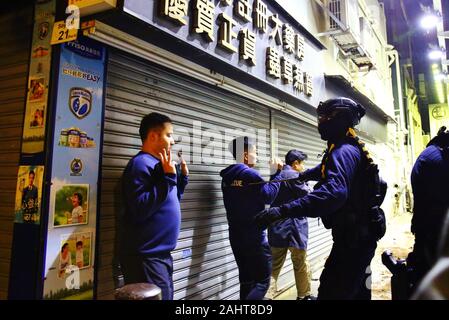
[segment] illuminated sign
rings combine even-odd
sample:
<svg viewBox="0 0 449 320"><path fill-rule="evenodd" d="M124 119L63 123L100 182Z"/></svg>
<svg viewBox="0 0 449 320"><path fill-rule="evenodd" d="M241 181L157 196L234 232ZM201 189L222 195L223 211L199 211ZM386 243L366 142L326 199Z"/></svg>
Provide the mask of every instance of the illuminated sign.
<svg viewBox="0 0 449 320"><path fill-rule="evenodd" d="M124 11L181 40L190 44L203 51L286 92L311 104L316 104L313 98L315 86L322 88L324 84L322 68L319 57L319 48L305 38L298 28L276 12L267 0L124 0Z"/></svg>

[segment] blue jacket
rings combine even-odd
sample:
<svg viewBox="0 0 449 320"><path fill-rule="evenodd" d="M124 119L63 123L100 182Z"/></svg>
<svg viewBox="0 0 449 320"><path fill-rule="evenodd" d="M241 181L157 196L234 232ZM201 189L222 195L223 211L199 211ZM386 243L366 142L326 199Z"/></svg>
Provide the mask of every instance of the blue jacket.
<svg viewBox="0 0 449 320"><path fill-rule="evenodd" d="M419 236L426 234L438 236L446 214L449 204L448 180L449 176L449 162L444 160L442 150L438 147L434 145L430 145L420 154L414 165L411 175L411 181L414 198L414 212L412 220L412 232Z"/></svg>
<svg viewBox="0 0 449 320"><path fill-rule="evenodd" d="M358 193L362 188L363 180L361 176L361 164L363 160L359 147L350 142L347 138L335 144L334 148L330 153L326 165L326 173L325 178L322 177L321 168L321 164L304 172L301 176L306 180L312 180L319 181L312 192L301 198L284 205L281 209L286 216L295 217L320 217L332 220L332 231L334 240L340 239L351 242L355 238L353 232L359 227L355 224L348 226L352 221L348 221L349 215L349 210L353 210L353 204L358 198Z"/></svg>
<svg viewBox="0 0 449 320"><path fill-rule="evenodd" d="M188 177L184 176L179 177L175 174L165 174L159 160L150 154L144 152L140 152L130 160L123 174L122 181L124 206L125 208L120 227L120 255L155 255L168 253L175 248L180 230L181 215L180 206L180 198L188 181Z"/></svg>
<svg viewBox="0 0 449 320"><path fill-rule="evenodd" d="M258 172L242 163L232 165L221 171L223 198L228 220L230 242L233 250L244 249L254 250L264 244L268 243L266 235L266 230L261 229L255 225L254 220L255 215L265 209L265 204L271 204L275 199L281 183L269 183L252 186L246 186L251 183L263 182L264 180Z"/></svg>
<svg viewBox="0 0 449 320"><path fill-rule="evenodd" d="M289 218L270 225L268 232L268 238L270 246L281 248L292 247L300 249L307 249L308 235L308 222L306 217L300 217L298 218ZM288 182L282 182L277 196L272 205L274 207L293 201L306 195L312 190L306 183L298 181L290 181ZM292 167L286 164L277 178L280 179L291 179L299 177L299 173L291 168Z"/></svg>

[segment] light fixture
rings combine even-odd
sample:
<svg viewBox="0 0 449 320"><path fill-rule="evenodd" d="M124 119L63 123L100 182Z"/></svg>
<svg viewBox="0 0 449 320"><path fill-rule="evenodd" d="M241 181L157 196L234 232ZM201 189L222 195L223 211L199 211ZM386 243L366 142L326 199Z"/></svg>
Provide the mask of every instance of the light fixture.
<svg viewBox="0 0 449 320"><path fill-rule="evenodd" d="M440 16L435 13L426 13L421 19L420 24L422 28L426 30L430 30L436 27L440 21L441 20Z"/></svg>
<svg viewBox="0 0 449 320"><path fill-rule="evenodd" d="M437 49L432 49L428 54L428 58L431 60L438 60L443 58L445 53L445 49L443 48L435 48Z"/></svg>

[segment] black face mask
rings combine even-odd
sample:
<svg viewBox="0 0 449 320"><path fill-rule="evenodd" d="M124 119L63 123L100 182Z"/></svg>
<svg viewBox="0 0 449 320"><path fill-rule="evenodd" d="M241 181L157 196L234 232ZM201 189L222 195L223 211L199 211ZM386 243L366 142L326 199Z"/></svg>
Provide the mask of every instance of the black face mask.
<svg viewBox="0 0 449 320"><path fill-rule="evenodd" d="M320 133L321 137L322 140L335 142L345 137L348 127L347 123L341 119L331 119L319 124L318 127L318 132Z"/></svg>

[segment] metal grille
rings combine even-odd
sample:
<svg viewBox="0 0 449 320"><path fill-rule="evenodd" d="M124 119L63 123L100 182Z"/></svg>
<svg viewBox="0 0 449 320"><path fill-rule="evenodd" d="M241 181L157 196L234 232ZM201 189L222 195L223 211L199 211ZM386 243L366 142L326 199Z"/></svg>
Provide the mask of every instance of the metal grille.
<svg viewBox="0 0 449 320"><path fill-rule="evenodd" d="M208 131L211 137L216 133L222 133L227 129L269 129L269 110L250 101L168 72L138 59L114 51L109 56L103 159L101 204L100 215L100 238L98 274L98 298L103 299L112 298L114 286L113 275L113 265L115 230L115 213L121 208L119 179L129 159L138 152L141 144L138 134L138 127L143 116L149 112L156 111L169 115L174 122L175 138L179 138L183 147L194 144L194 148L205 145L208 139L203 136L202 140L192 141L192 121L201 121L203 129ZM190 164L190 181L181 202L182 214L181 231L177 247L173 253L175 299L237 299L239 290L238 272L228 238L228 227L222 197L219 172L232 162L230 159L221 164ZM264 163L268 163L269 143L268 137L266 143L258 146L260 152L266 155L259 160ZM267 179L269 174L267 166L263 166L260 171Z"/></svg>
<svg viewBox="0 0 449 320"><path fill-rule="evenodd" d="M330 0L329 3L329 9L341 22L341 0ZM339 27L332 17L329 17L330 30L331 29L338 29Z"/></svg>

